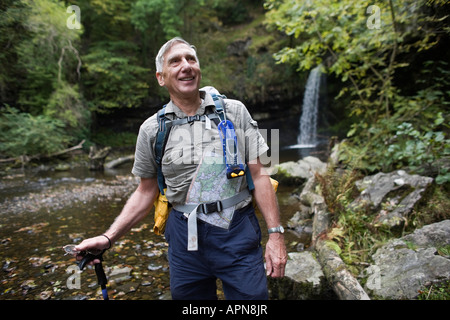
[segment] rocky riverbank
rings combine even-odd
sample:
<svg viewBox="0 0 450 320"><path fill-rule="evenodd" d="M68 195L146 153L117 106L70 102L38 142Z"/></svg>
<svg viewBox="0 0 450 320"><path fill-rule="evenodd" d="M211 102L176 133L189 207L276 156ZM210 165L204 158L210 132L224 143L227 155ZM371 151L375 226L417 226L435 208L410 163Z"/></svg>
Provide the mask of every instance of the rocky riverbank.
<svg viewBox="0 0 450 320"><path fill-rule="evenodd" d="M330 200L323 197L324 185L327 168L327 164L309 157L298 161L279 165L276 176L279 180L296 185L303 183L298 189L299 210L288 224L289 229L304 237L308 230L311 243L309 250L302 252L290 252L286 271L286 278L278 280L270 280L273 297L281 299L314 299L321 298L334 299L416 299L425 292L428 297L433 287L445 293L439 298L450 299L450 216L444 214L439 220L419 228L407 235L378 242L376 246L368 249L371 253L365 261L354 261L349 265L341 244L350 241L345 239L347 230L344 229L335 209L328 206ZM389 173L381 173L358 180L354 184L359 193L345 209L353 215L365 215L366 237L383 227L393 234L398 234L398 230L405 230L411 215L433 182L433 178L408 174L404 169ZM350 245L347 250L353 250Z"/></svg>
<svg viewBox="0 0 450 320"><path fill-rule="evenodd" d="M23 212L37 212L41 210L52 211L59 210L79 204L85 204L92 200L107 201L120 201L127 198L136 188L139 182L139 179L130 175L119 176L119 175L114 179L107 180L91 178L79 179L73 177L61 179L59 184L52 186L47 186L37 191L17 196L6 197L0 204L0 212L11 214L15 214ZM14 176L7 176L2 179L10 180L18 178Z"/></svg>

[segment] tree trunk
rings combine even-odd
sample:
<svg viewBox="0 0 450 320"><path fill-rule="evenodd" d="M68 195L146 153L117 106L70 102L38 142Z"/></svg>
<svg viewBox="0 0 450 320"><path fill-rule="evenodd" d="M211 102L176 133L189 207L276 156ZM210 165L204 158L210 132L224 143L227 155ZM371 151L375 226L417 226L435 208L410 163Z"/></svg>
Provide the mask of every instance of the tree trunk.
<svg viewBox="0 0 450 320"><path fill-rule="evenodd" d="M370 300L370 298L359 283L347 269L345 264L336 251L329 246L326 241L320 240L316 243L315 248L318 253L318 259L322 267L324 273L334 291L340 300Z"/></svg>
<svg viewBox="0 0 450 320"><path fill-rule="evenodd" d="M346 265L335 250L327 243L326 236L328 228L330 224L330 216L328 209L322 196L318 195L314 191L316 184L316 179L312 176L308 181L300 196L301 201L306 205L310 205L314 214L312 239L314 248L318 254L318 260L321 265L326 278L336 294L341 300L370 300L370 298L356 279L347 269Z"/></svg>
<svg viewBox="0 0 450 320"><path fill-rule="evenodd" d="M106 147L100 150L96 147L91 145L90 150L89 157L90 161L90 165L89 166L90 170L103 170L105 160L111 150L111 147Z"/></svg>
<svg viewBox="0 0 450 320"><path fill-rule="evenodd" d="M121 157L117 159L110 161L109 162L105 164L105 168L108 169L112 169L117 167L125 163L134 161L134 153L133 155L125 156L126 157Z"/></svg>

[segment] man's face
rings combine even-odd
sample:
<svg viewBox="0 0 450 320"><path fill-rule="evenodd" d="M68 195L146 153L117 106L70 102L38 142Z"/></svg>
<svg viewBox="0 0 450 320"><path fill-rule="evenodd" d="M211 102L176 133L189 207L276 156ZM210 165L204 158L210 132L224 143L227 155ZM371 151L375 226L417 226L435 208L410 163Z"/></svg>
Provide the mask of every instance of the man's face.
<svg viewBox="0 0 450 320"><path fill-rule="evenodd" d="M175 43L165 55L163 69L162 73L158 73L156 74L159 84L166 87L171 95L177 95L185 96L191 94L198 94L201 78L201 71L194 49L183 43Z"/></svg>

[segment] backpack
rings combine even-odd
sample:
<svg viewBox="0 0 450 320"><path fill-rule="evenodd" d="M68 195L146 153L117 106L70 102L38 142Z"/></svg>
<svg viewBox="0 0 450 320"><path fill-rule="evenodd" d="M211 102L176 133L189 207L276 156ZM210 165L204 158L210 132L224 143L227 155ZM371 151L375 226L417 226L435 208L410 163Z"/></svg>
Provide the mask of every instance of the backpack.
<svg viewBox="0 0 450 320"><path fill-rule="evenodd" d="M179 125L196 121L205 121L206 116L218 126L221 121L225 119L224 114L225 102L226 96L220 94L214 89L215 92L208 92L213 99L215 106L214 112L200 116L201 115L190 116L180 119L171 120L165 116L165 105L157 112L158 130L154 151L156 164L157 164L157 177L158 187L160 192L154 203L155 209L155 222L153 230L155 234L160 235L164 233L166 223L170 210L171 205L165 195L166 185L163 173L162 172L162 160L164 153L166 144L171 130L175 125ZM246 166L245 171L246 178L249 191L253 191L254 187L253 181L248 166ZM278 181L270 178L272 186L276 193L278 185ZM254 200L253 202L256 212L260 212L259 211Z"/></svg>
<svg viewBox="0 0 450 320"><path fill-rule="evenodd" d="M158 186L161 194L164 195L166 187L164 176L162 172L162 159L164 154L165 148L171 129L176 125L180 125L197 121L205 121L206 116L218 126L221 121L225 119L224 115L225 109L224 111L225 105L224 100L226 96L217 93L211 92L208 94L210 94L213 99L215 106L214 112L200 116L200 115L189 116L184 118L172 120L168 119L165 115L165 105L157 112L157 119L159 127L156 139L154 154L155 154L155 161L157 165L157 176ZM245 172L248 186L250 191L254 189L253 181L247 165Z"/></svg>

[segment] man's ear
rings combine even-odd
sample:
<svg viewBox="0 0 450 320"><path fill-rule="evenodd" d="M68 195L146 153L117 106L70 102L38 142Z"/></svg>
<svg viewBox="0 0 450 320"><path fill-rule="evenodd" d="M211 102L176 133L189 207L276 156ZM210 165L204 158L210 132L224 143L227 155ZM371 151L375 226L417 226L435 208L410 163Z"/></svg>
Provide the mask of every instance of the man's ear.
<svg viewBox="0 0 450 320"><path fill-rule="evenodd" d="M164 78L162 72L156 72L156 77L160 86L163 87L165 85Z"/></svg>

